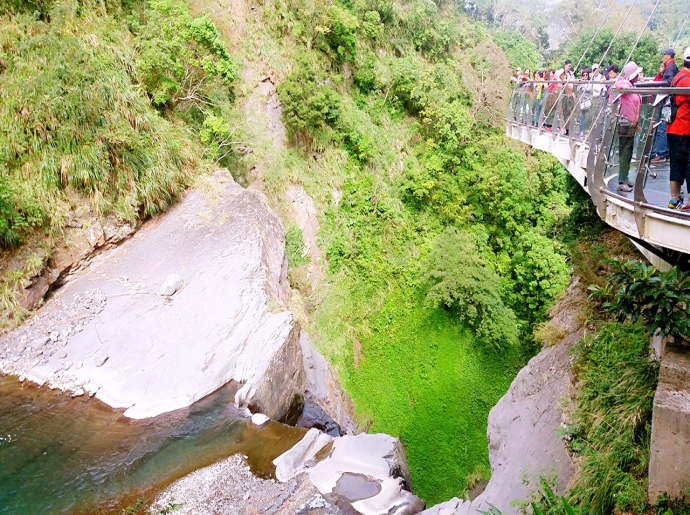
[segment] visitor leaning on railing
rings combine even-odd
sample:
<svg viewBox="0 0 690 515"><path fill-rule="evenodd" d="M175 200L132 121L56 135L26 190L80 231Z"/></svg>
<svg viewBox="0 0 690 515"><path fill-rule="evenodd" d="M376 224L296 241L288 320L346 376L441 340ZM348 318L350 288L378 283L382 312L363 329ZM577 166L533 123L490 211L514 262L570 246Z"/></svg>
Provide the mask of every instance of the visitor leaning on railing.
<svg viewBox="0 0 690 515"><path fill-rule="evenodd" d="M621 95L620 100L618 127L619 153L619 173L617 191L622 192L632 192L633 186L628 179L629 171L633 153L635 134L638 129L642 99L640 95L635 93L626 93ZM634 61L630 61L624 66L620 76L614 85L614 89L631 89L643 70Z"/></svg>

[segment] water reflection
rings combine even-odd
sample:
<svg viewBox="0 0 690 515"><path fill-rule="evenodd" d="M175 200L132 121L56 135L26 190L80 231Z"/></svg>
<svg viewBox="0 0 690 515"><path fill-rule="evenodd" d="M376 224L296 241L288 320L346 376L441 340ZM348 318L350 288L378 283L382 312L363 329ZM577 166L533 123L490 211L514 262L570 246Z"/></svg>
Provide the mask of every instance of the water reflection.
<svg viewBox="0 0 690 515"><path fill-rule="evenodd" d="M305 430L272 422L262 428L253 427L231 405L237 386L230 384L186 409L142 421L129 420L95 399L72 398L59 392L30 385L20 386L15 378L0 377L0 514L121 513L122 507L139 498L146 498L172 481L196 469L238 452L247 454L253 471L265 477L273 473L271 460L289 448L301 438Z"/></svg>

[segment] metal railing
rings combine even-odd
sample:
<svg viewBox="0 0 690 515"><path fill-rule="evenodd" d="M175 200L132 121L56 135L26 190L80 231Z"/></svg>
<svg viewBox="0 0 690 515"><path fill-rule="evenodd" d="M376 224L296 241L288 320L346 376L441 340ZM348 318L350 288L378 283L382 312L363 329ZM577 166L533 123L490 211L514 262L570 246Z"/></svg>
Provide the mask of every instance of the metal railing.
<svg viewBox="0 0 690 515"><path fill-rule="evenodd" d="M611 83L598 83L587 81L524 81L514 88L507 114L507 132L509 136L556 155L592 197L600 217L609 224L624 232L645 248L667 261L683 263L690 267L690 213L670 209L665 205L670 196L667 180L665 185L668 196L663 200L664 184L657 182L657 171L650 166L650 155L657 128L661 123L661 111L670 94L690 95L690 88L670 88L664 83L643 83L632 89L615 89ZM640 118L631 136L631 126L622 121L619 113L621 96L630 93L639 94L642 98ZM629 196L616 191L618 173L629 167L629 178L633 180L633 190Z"/></svg>

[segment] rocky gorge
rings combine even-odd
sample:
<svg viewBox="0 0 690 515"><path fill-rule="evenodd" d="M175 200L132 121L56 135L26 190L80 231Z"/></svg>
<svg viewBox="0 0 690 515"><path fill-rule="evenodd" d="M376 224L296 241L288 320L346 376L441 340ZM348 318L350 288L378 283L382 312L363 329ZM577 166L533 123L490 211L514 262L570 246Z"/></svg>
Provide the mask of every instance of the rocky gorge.
<svg viewBox="0 0 690 515"><path fill-rule="evenodd" d="M349 400L340 390L327 363L286 308L289 295L282 225L258 192L241 188L226 171L218 171L166 215L150 222L125 243L94 258L91 266L73 275L26 324L1 338L0 371L28 381L67 391L73 396L92 395L131 418L147 418L185 407L231 381L241 384L234 401L259 425L269 418L295 422L306 401L336 422L334 437L313 428L289 451L275 459L275 480L254 478L240 457L233 457L196 472L172 484L157 497L154 507L182 499L183 513L393 513L403 515L422 512L425 504L412 493L403 447L397 439L384 435L358 434L348 412ZM562 422L557 404L571 386L567 349L579 336L578 327L566 317L554 317L570 335L561 345L543 350L520 373L507 393L490 413L488 435L493 475L484 493L472 502L455 499L428 509L425 514L467 513L494 504L507 514L515 510L510 503L528 494L523 478L555 470L564 485L573 471L562 441L553 436ZM263 498L240 496L248 484L256 484ZM302 413L303 426L330 429L311 421Z"/></svg>
<svg viewBox="0 0 690 515"><path fill-rule="evenodd" d="M286 308L289 293L283 226L265 203L260 193L239 187L227 171L218 171L165 216L151 221L125 243L94 258L90 266L70 278L26 324L3 336L1 341L0 370L19 379L66 391L74 397L90 395L136 419L150 418L188 406L232 381L241 385L234 395L234 403L261 426L270 418L320 428L337 435L356 432L347 410L348 401L337 385L327 363ZM320 493L328 495L342 477L365 477L376 488L361 498L342 490L339 503L361 502L361 513L418 513L424 504L407 490L410 478L400 441L384 435L352 435L336 439L312 428L301 442L280 458L278 479L287 482L311 467L330 470L331 482L323 483L323 474L309 477ZM313 456L328 444L331 454L315 465Z"/></svg>

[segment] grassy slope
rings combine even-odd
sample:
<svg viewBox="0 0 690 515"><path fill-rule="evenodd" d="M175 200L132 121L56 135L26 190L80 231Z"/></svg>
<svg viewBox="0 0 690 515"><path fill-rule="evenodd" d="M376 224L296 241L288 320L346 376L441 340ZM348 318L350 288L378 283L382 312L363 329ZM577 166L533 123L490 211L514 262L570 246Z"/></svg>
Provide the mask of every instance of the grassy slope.
<svg viewBox="0 0 690 515"><path fill-rule="evenodd" d="M370 430L399 435L406 444L414 489L429 505L444 501L461 493L468 475L476 471L486 475L488 471L488 452L486 440L486 419L489 410L506 390L515 369L509 364L510 360L494 351L484 351L475 344L473 335L448 314L409 303L402 299L394 299L387 302L376 318L386 322L387 328L373 331L371 337L364 339L359 368L348 367L348 390L355 400L358 412L372 423Z"/></svg>

